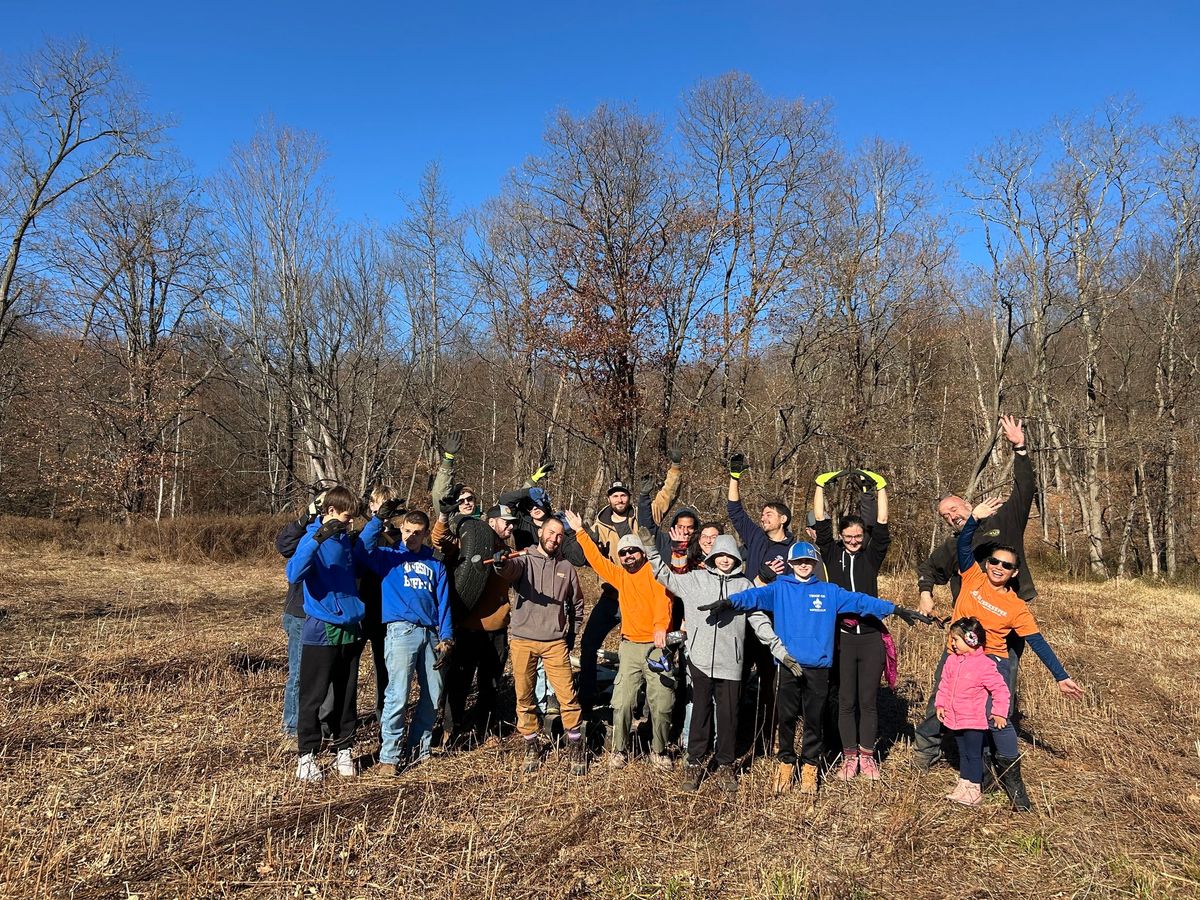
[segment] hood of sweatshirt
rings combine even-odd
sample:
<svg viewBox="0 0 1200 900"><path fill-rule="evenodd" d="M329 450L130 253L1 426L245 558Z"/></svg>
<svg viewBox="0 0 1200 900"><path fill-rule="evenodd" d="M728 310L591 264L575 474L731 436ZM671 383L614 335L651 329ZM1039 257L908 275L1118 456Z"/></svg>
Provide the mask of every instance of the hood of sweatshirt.
<svg viewBox="0 0 1200 900"><path fill-rule="evenodd" d="M705 565L715 574L728 577L742 573L744 568L744 560L737 545L736 540L730 535L721 534L716 537L711 551L704 560ZM721 572L716 566L714 560L717 555L727 555L732 557L737 561L737 565L728 573Z"/></svg>

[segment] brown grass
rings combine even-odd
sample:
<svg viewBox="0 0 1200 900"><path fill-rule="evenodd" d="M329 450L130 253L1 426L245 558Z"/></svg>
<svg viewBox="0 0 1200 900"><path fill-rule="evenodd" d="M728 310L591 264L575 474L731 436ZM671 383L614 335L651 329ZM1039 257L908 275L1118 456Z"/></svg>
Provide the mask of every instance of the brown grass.
<svg viewBox="0 0 1200 900"><path fill-rule="evenodd" d="M1035 660L1023 668L1026 721L1038 740L1025 764L1037 812L1013 814L995 797L978 812L952 808L940 799L955 777L945 767L922 779L906 771L907 741L893 747L882 784L829 784L816 802L766 794L770 762L758 760L731 801L708 783L697 796L676 791L677 774L655 775L638 763L617 774L598 766L583 779L570 779L554 757L534 776L521 775L519 758L499 747L438 758L386 785L367 777L306 788L293 781L294 752L277 733L286 644L278 621L283 585L277 564L164 564L42 549L3 550L0 766L0 896L503 897L1191 897L1200 892L1200 766L1197 759L1200 693L1194 637L1200 627L1200 597L1131 583L1102 586L1049 583L1036 611L1068 667L1089 690L1085 704L1067 706ZM936 634L901 628L901 698L919 706L938 650ZM370 703L370 665L364 663L361 707ZM368 734L358 749L375 748Z"/></svg>

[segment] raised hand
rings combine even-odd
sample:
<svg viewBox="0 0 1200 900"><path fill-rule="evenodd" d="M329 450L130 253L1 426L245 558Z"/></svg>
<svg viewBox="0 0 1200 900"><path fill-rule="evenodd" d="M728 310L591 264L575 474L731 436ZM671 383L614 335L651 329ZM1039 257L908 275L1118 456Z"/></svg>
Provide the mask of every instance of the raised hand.
<svg viewBox="0 0 1200 900"><path fill-rule="evenodd" d="M574 510L564 510L563 515L567 523L572 531L578 532L583 530L583 523L581 518Z"/></svg>
<svg viewBox="0 0 1200 900"><path fill-rule="evenodd" d="M1005 415L1000 417L1000 423L1004 436L1009 443L1015 447L1022 447L1025 443L1025 438L1021 421L1015 417L1010 415Z"/></svg>
<svg viewBox="0 0 1200 900"><path fill-rule="evenodd" d="M438 504L439 512L448 516L452 514L457 510L458 502L458 498L464 486L461 482L452 485L448 493L438 499Z"/></svg>
<svg viewBox="0 0 1200 900"><path fill-rule="evenodd" d="M996 497L993 497L982 500L972 511L972 515L977 522L995 514L1003 505L1003 500Z"/></svg>
<svg viewBox="0 0 1200 900"><path fill-rule="evenodd" d="M782 557L775 557L765 561L764 565L777 575L782 575L786 571L787 565L785 561Z"/></svg>
<svg viewBox="0 0 1200 900"><path fill-rule="evenodd" d="M460 450L462 443L462 432L456 430L448 433L441 444L441 449L443 456L446 461L453 461Z"/></svg>
<svg viewBox="0 0 1200 900"><path fill-rule="evenodd" d="M376 510L375 515L382 520L386 521L395 517L399 514L404 511L402 501L394 498L382 502Z"/></svg>
<svg viewBox="0 0 1200 900"><path fill-rule="evenodd" d="M669 447L668 454L673 465L677 466L681 464L682 458L682 435L678 434Z"/></svg>
<svg viewBox="0 0 1200 900"><path fill-rule="evenodd" d="M868 490L868 486L876 491L886 488L887 483L883 476L869 470L861 469L859 471L860 475L865 481L863 489Z"/></svg>
<svg viewBox="0 0 1200 900"><path fill-rule="evenodd" d="M548 475L555 470L555 463L549 457L544 455L541 460L538 467L530 477L530 481L536 484Z"/></svg>
<svg viewBox="0 0 1200 900"><path fill-rule="evenodd" d="M819 474L814 481L817 486L822 488L835 481L845 473L841 470L834 470Z"/></svg>
<svg viewBox="0 0 1200 900"><path fill-rule="evenodd" d="M347 530L347 523L337 518L331 516L325 518L315 534L315 540L319 544L333 536L345 533Z"/></svg>
<svg viewBox="0 0 1200 900"><path fill-rule="evenodd" d="M641 480L638 487L639 491L639 495L649 495L655 492L658 485L658 481L655 475L651 474L647 474Z"/></svg>
<svg viewBox="0 0 1200 900"><path fill-rule="evenodd" d="M750 466L746 461L744 454L740 452L736 452L729 457L729 472L731 477L738 480Z"/></svg>
<svg viewBox="0 0 1200 900"><path fill-rule="evenodd" d="M691 538L677 525L671 527L669 531L669 537L671 541L675 543L688 542Z"/></svg>

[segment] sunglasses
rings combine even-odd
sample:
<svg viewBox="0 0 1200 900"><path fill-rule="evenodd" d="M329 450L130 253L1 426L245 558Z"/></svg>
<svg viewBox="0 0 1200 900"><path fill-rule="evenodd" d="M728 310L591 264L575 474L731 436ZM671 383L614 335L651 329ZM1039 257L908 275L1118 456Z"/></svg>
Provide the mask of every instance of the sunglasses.
<svg viewBox="0 0 1200 900"><path fill-rule="evenodd" d="M473 496L466 496L458 499L458 504L460 505L469 504L467 503L473 504L476 502L476 498Z"/></svg>
<svg viewBox="0 0 1200 900"><path fill-rule="evenodd" d="M998 566L1007 571L1015 571L1018 567L1017 563L999 559L995 557L989 557L986 562L990 565Z"/></svg>
<svg viewBox="0 0 1200 900"><path fill-rule="evenodd" d="M631 556L635 556L641 553L639 550L631 548L627 548L622 550L618 551L618 556L621 557Z"/></svg>

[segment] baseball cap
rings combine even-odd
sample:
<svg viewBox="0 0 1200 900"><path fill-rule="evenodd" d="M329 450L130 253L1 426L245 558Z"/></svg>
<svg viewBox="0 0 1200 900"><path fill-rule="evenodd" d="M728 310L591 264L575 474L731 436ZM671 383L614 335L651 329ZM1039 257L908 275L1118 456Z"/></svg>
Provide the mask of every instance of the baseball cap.
<svg viewBox="0 0 1200 900"><path fill-rule="evenodd" d="M489 509L487 514L487 518L497 518L511 522L515 522L519 520L510 506L499 504Z"/></svg>

